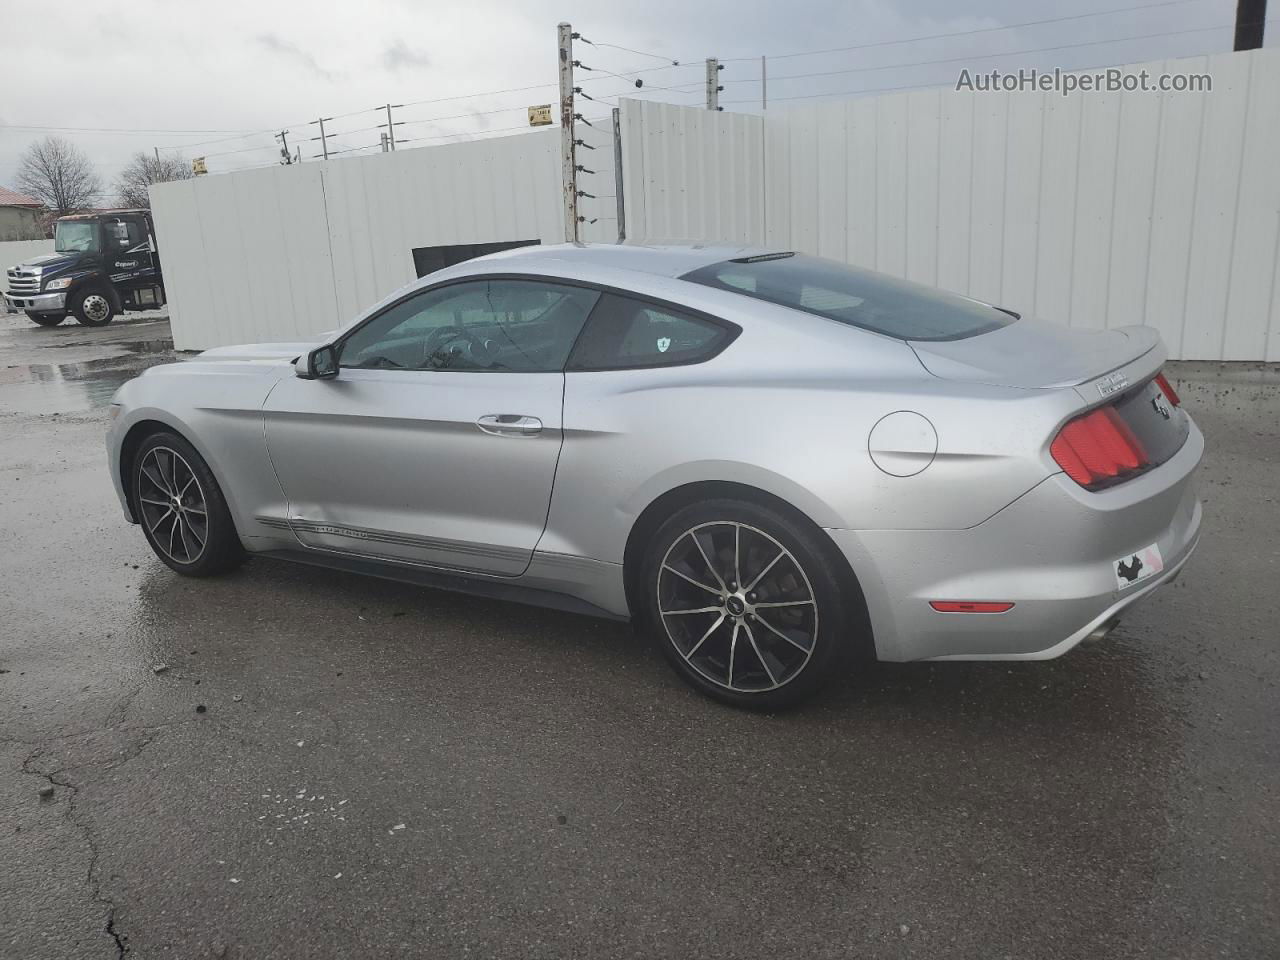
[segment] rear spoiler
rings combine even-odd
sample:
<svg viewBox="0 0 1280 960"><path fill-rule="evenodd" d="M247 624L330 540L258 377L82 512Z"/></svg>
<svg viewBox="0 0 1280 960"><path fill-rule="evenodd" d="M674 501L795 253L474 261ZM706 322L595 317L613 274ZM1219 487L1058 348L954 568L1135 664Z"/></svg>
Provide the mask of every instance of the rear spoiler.
<svg viewBox="0 0 1280 960"><path fill-rule="evenodd" d="M1152 327L1132 325L1120 328L1141 353L1135 358L1110 371L1077 384L1074 389L1090 407L1118 396L1133 386L1141 384L1155 376L1168 360L1167 350L1158 331Z"/></svg>

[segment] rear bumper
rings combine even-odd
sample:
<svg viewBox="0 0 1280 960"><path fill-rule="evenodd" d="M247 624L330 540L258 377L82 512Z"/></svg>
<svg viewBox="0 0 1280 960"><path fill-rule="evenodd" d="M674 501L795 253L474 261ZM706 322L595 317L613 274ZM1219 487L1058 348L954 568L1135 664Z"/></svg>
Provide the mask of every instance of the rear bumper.
<svg viewBox="0 0 1280 960"><path fill-rule="evenodd" d="M1063 474L1052 476L986 521L967 530L905 531L828 531L857 573L867 599L879 659L897 661L925 659L1047 659L1062 655L1100 627L1177 574L1197 545L1202 515L1192 476L1203 454L1204 438L1193 423L1185 445L1172 459L1131 482L1097 493L1086 492ZM1115 562L1155 543L1163 560L1163 572L1123 588L1117 586ZM929 606L929 600L1013 602L1013 608L1001 614L938 613Z"/></svg>
<svg viewBox="0 0 1280 960"><path fill-rule="evenodd" d="M65 310L66 293L61 292L18 296L5 292L3 296L7 306L13 311L50 312L59 312Z"/></svg>

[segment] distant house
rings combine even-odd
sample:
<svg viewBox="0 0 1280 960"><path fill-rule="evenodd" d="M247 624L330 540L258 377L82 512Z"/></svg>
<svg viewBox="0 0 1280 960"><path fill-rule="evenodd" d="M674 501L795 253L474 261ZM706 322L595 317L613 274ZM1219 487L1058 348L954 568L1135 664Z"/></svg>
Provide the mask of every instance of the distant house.
<svg viewBox="0 0 1280 960"><path fill-rule="evenodd" d="M0 241L43 239L46 235L40 216L42 206L40 202L32 198L0 186Z"/></svg>

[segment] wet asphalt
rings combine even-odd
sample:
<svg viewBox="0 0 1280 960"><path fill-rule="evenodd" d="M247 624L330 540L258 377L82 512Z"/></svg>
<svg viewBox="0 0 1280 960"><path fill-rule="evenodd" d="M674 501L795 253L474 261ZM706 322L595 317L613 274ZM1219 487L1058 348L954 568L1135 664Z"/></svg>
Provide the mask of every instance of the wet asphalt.
<svg viewBox="0 0 1280 960"><path fill-rule="evenodd" d="M808 707L775 716L737 712L695 696L627 626L259 560L220 580L182 580L160 564L121 514L105 472L105 403L116 386L147 364L174 360L163 319L47 330L0 315L0 958L683 957L1263 958L1280 956L1280 655L1277 650L1280 568L1280 369L1181 365L1176 382L1210 442L1201 477L1206 517L1202 545L1180 579L1134 610L1109 640L1050 663L883 665L840 680Z"/></svg>

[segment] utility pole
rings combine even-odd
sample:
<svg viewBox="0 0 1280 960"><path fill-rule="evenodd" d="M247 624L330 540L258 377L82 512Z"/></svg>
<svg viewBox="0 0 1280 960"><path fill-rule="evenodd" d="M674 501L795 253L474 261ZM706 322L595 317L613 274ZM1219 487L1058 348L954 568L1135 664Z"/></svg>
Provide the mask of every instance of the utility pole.
<svg viewBox="0 0 1280 960"><path fill-rule="evenodd" d="M1263 47L1267 0L1238 0L1237 5L1234 42L1234 51L1257 49Z"/></svg>
<svg viewBox="0 0 1280 960"><path fill-rule="evenodd" d="M706 63L706 110L719 111L718 94L724 89L719 83L719 71L723 68L716 58L707 58Z"/></svg>
<svg viewBox="0 0 1280 960"><path fill-rule="evenodd" d="M331 120L334 118L325 118L321 117L316 121L311 122L319 125L320 137L311 137L311 141L320 140L322 151L321 157L326 160L329 159L329 153L327 147L327 142L324 124L326 119Z"/></svg>
<svg viewBox="0 0 1280 960"><path fill-rule="evenodd" d="M381 152L387 153L389 149L388 140L388 134L385 132L380 132L380 140Z"/></svg>
<svg viewBox="0 0 1280 960"><path fill-rule="evenodd" d="M386 124L387 132L388 149L395 152L396 146L396 142L394 132L394 125L402 125L402 123L393 123L391 109L403 107L403 105L394 105L389 103L384 106L386 112L387 120Z"/></svg>
<svg viewBox="0 0 1280 960"><path fill-rule="evenodd" d="M160 159L158 150L158 146L153 146L153 150L155 155L155 159L158 165Z"/></svg>
<svg viewBox="0 0 1280 960"><path fill-rule="evenodd" d="M288 130L283 130L274 136L282 145L281 150L281 165L291 165L293 161L287 140Z"/></svg>
<svg viewBox="0 0 1280 960"><path fill-rule="evenodd" d="M617 229L619 243L626 238L622 146L622 141L620 117L620 108L614 107L612 111L612 118L614 157L615 189Z"/></svg>
<svg viewBox="0 0 1280 960"><path fill-rule="evenodd" d="M576 147L574 123L574 93L573 78L572 29L570 23L562 22L558 25L558 50L562 161L562 180L565 238L567 242L579 242L579 225L577 195Z"/></svg>
<svg viewBox="0 0 1280 960"><path fill-rule="evenodd" d="M767 71L766 58L763 54L761 57L761 99L762 111L767 109Z"/></svg>

